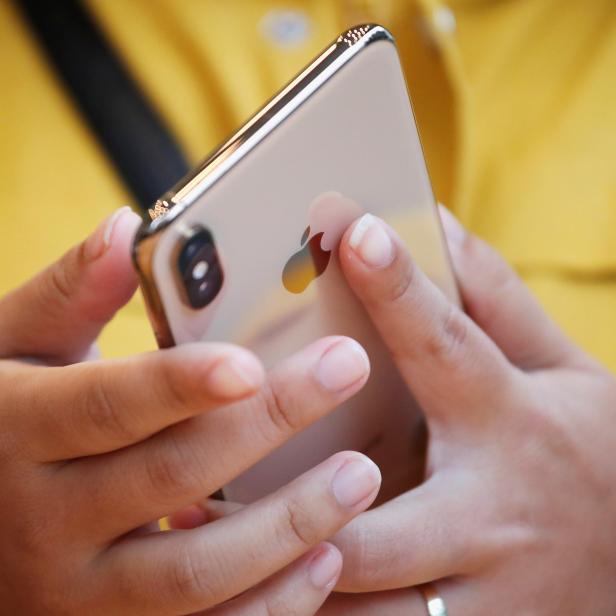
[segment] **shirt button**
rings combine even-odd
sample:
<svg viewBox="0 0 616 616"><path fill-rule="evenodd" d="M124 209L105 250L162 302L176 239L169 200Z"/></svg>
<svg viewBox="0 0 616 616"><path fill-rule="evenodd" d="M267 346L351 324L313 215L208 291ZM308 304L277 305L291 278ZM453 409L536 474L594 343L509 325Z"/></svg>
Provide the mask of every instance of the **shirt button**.
<svg viewBox="0 0 616 616"><path fill-rule="evenodd" d="M273 9L264 15L260 23L260 28L265 38L283 47L292 47L299 46L307 40L310 34L311 27L309 19L307 15L301 11L293 10L281 10Z"/></svg>
<svg viewBox="0 0 616 616"><path fill-rule="evenodd" d="M455 33L457 25L455 15L449 7L442 5L435 8L432 12L431 19L434 29L439 33L445 35L451 35Z"/></svg>

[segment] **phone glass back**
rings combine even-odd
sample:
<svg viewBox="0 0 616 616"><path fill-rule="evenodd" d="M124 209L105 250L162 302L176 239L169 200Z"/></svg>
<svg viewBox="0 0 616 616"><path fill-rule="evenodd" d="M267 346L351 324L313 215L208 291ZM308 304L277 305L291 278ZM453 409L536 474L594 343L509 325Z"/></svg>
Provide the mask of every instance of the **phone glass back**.
<svg viewBox="0 0 616 616"><path fill-rule="evenodd" d="M344 35L194 174L165 197L163 215L145 230L136 247L136 259L150 304L157 303L156 323L176 345L198 340L235 342L253 349L269 367L321 336L343 334L357 339L368 351L373 372L365 388L350 401L297 436L224 488L228 499L248 503L278 487L343 448L364 451L383 467L385 496L396 494L417 479L413 447L419 420L417 410L368 317L346 285L338 264L337 245L346 226L366 211L384 218L402 236L417 263L454 303L457 299L456 287L445 248L423 155L395 45L384 28L367 25L353 38ZM178 281L177 252L195 226L208 228L214 239L225 278L219 294L207 307L196 310L187 303ZM314 279L315 270L325 267L323 273Z"/></svg>

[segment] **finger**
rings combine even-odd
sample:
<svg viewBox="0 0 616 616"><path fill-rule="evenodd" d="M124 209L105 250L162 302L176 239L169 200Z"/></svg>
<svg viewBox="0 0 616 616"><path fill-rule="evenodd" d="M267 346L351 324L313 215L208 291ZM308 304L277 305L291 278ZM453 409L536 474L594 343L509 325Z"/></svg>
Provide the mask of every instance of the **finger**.
<svg viewBox="0 0 616 616"><path fill-rule="evenodd" d="M447 209L441 206L440 212L466 310L469 315L492 339L513 363L524 369L546 368L564 364L571 358L579 355L572 344L554 322L546 314L521 280L498 253L482 240L466 231L463 227Z"/></svg>
<svg viewBox="0 0 616 616"><path fill-rule="evenodd" d="M0 357L37 357L53 363L62 364L76 361L87 355L89 348L106 322L129 300L137 287L137 278L130 260L130 243L141 219L126 206L111 216L85 241L72 249L58 261L24 285L0 300L0 318L3 334L0 338Z"/></svg>
<svg viewBox="0 0 616 616"><path fill-rule="evenodd" d="M167 519L170 528L180 530L185 530L195 528L232 514L246 507L242 504L209 498L202 502L190 505L169 515Z"/></svg>
<svg viewBox="0 0 616 616"><path fill-rule="evenodd" d="M171 514L166 518L170 529L177 530L188 530L202 526L214 520L216 518L211 518L208 510L198 504L193 504L179 510Z"/></svg>
<svg viewBox="0 0 616 616"><path fill-rule="evenodd" d="M278 616L313 616L328 596L336 582L342 566L342 558L339 551L332 544L323 543L283 571L277 574L256 588L225 604L221 607L203 612L203 616L253 616L257 615Z"/></svg>
<svg viewBox="0 0 616 616"><path fill-rule="evenodd" d="M344 565L337 589L344 592L358 592L379 591L418 585L436 579L472 573L498 547L485 532L478 541L478 519L485 513L468 506L478 492L475 477L466 471L456 471L456 478L449 477L446 484L436 475L421 486L355 518L331 540L343 553ZM451 490L451 485L456 485L455 494Z"/></svg>
<svg viewBox="0 0 616 616"><path fill-rule="evenodd" d="M496 400L507 386L512 377L509 363L491 340L429 280L411 259L401 241L392 229L373 216L366 214L344 234L340 249L341 264L351 287L364 305L393 355L398 367L429 419L475 416L476 412L490 411L490 399Z"/></svg>
<svg viewBox="0 0 616 616"><path fill-rule="evenodd" d="M276 492L229 516L197 529L165 533L120 543L108 551L108 585L119 585L126 605L134 605L149 613L184 613L216 605L252 587L298 558L320 542L333 534L359 512L364 510L374 501L380 485L380 474L375 464L361 454L352 452L344 452L335 455Z"/></svg>
<svg viewBox="0 0 616 616"><path fill-rule="evenodd" d="M217 491L298 432L325 415L359 390L368 378L369 364L364 350L353 340L340 337L331 337L320 340L281 363L271 371L265 385L258 394L246 400L188 420L161 432L146 441L120 451L74 462L64 472L69 492L75 484L83 485L83 476L89 479L79 493L83 499L82 508L76 508L76 516L90 517L92 526L101 532L119 534L153 519L160 518Z"/></svg>
<svg viewBox="0 0 616 616"><path fill-rule="evenodd" d="M261 364L252 353L233 345L197 343L119 360L89 362L62 367L46 368L14 363L11 375L3 374L1 381L6 385L4 401L6 409L2 420L16 438L27 444L31 456L38 461L63 460L115 450L140 441L172 424L254 394L263 383L265 374Z"/></svg>

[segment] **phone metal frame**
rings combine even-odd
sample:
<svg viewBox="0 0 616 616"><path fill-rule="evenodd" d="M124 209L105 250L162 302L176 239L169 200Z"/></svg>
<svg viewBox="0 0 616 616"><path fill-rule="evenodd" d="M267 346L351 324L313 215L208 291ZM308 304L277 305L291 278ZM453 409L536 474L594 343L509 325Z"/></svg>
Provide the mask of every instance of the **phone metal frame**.
<svg viewBox="0 0 616 616"><path fill-rule="evenodd" d="M238 132L216 149L196 168L166 193L148 210L151 220L143 223L137 232L133 246L133 261L140 278L140 284L159 348L174 347L175 342L167 319L159 292L154 282L152 267L154 253L161 232L166 228L205 192L270 133L305 102L341 68L363 49L374 42L383 40L394 43L394 38L386 28L376 24L362 24L345 31L308 66L253 116Z"/></svg>

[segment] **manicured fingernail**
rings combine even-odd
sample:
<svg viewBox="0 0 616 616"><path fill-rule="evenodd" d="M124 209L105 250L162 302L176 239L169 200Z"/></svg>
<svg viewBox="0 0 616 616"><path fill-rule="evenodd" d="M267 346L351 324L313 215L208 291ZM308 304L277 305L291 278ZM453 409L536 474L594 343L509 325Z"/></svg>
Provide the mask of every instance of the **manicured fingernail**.
<svg viewBox="0 0 616 616"><path fill-rule="evenodd" d="M389 265L393 260L394 254L393 245L389 236L382 224L379 220L370 214L365 214L355 225L349 239L349 243L351 247L368 267L373 268L383 268Z"/></svg>
<svg viewBox="0 0 616 616"><path fill-rule="evenodd" d="M111 246L113 239L113 232L119 219L131 210L130 206L125 206L113 212L113 214L103 221L93 234L86 242L86 258L93 260L100 258L107 250Z"/></svg>
<svg viewBox="0 0 616 616"><path fill-rule="evenodd" d="M335 584L338 578L342 564L341 554L331 546L327 545L310 561L309 568L309 576L312 583L318 590L332 588Z"/></svg>
<svg viewBox="0 0 616 616"><path fill-rule="evenodd" d="M345 463L337 472L332 481L332 490L337 501L343 506L347 508L352 508L370 496L380 486L381 480L381 474L379 468L368 458L362 456Z"/></svg>
<svg viewBox="0 0 616 616"><path fill-rule="evenodd" d="M316 377L325 389L335 392L342 391L364 377L369 371L369 362L367 354L358 343L350 339L345 339L331 346L319 360L316 369Z"/></svg>
<svg viewBox="0 0 616 616"><path fill-rule="evenodd" d="M441 204L439 209L443 226L448 244L452 250L457 250L462 246L466 238L467 232L463 226L453 214Z"/></svg>
<svg viewBox="0 0 616 616"><path fill-rule="evenodd" d="M227 357L219 361L207 374L207 386L211 393L222 398L231 398L250 393L260 386L264 377L263 370L258 361L248 354L238 354L233 357Z"/></svg>

